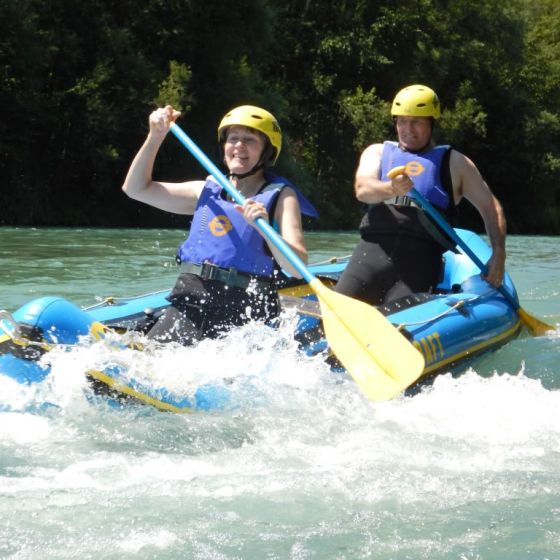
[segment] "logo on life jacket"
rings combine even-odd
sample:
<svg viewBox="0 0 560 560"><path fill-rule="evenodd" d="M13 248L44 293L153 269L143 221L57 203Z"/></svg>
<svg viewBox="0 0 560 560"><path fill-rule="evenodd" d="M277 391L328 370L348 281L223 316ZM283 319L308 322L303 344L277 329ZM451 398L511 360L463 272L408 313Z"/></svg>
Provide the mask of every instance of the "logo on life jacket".
<svg viewBox="0 0 560 560"><path fill-rule="evenodd" d="M421 174L421 173L425 171L425 168L420 162L416 161L409 161L406 165L406 173L410 176L417 176Z"/></svg>
<svg viewBox="0 0 560 560"><path fill-rule="evenodd" d="M233 227L231 222L227 216L223 215L218 215L211 220L209 224L209 228L211 232L214 236L219 237L226 235Z"/></svg>

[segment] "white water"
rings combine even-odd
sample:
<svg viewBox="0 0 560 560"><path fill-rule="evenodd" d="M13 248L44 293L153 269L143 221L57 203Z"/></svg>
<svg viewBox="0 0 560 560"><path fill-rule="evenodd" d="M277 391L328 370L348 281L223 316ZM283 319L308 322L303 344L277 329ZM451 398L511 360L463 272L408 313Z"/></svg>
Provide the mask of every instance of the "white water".
<svg viewBox="0 0 560 560"><path fill-rule="evenodd" d="M473 363L473 369L458 378L440 375L433 386L413 398L400 397L386 403L367 402L351 379L329 372L320 358L306 358L295 350L288 325L282 336L258 325L250 325L222 340L207 341L195 348L168 348L150 353L120 352L110 345L85 343L80 348L52 353L53 375L43 384L25 388L0 375L0 501L0 557L21 560L78 558L141 559L245 559L530 560L560 559L560 335L521 338ZM232 406L222 411L181 415L160 412L144 405L117 407L90 393L84 371L120 359L156 386L166 384L179 393L189 394L197 383L223 381L234 397ZM550 323L560 319L560 267L553 239L516 238L510 241L510 264L524 307ZM103 277L103 290L84 278L99 255L81 247L81 270L62 264L63 277L39 290L39 296L65 288L70 299L103 294L116 277L129 278L134 266L147 288L162 286L157 269L150 280L144 271L156 265L138 261L139 246L113 258L122 268ZM16 248L3 295L20 301L29 298L13 278L23 249L35 245L26 241ZM137 293L141 290L121 282L120 293ZM118 243L119 232L110 233L121 253L129 240ZM54 232L51 243L58 248L60 232ZM46 232L32 232L45 242ZM53 274L47 258L42 266ZM78 242L82 232L70 232Z"/></svg>
<svg viewBox="0 0 560 560"><path fill-rule="evenodd" d="M1 377L0 391L15 410L0 413L0 518L0 556L10 558L360 558L485 558L557 558L560 547L560 391L551 391L516 370L485 378L472 371L456 379L447 374L418 396L381 403L367 402L350 379L329 372L322 360L297 355L288 336L282 338L260 325L251 325L220 341L207 341L196 348L165 348L138 364L138 352L120 353L117 358L149 377L156 386L174 381L173 389L180 393L192 390L192 371L198 383L226 378L236 404L221 412L180 415L163 413L146 406L111 407L105 399L92 397L81 371L115 359L116 350L96 344L52 355L53 375L47 382L23 392ZM25 410L46 400L56 405L41 412Z"/></svg>

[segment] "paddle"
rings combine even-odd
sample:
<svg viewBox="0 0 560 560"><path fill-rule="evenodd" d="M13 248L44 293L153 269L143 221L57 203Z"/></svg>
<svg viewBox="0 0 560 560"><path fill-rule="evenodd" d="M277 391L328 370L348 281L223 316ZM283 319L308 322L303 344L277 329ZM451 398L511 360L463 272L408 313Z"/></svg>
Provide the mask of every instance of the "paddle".
<svg viewBox="0 0 560 560"><path fill-rule="evenodd" d="M424 368L424 359L421 353L375 308L362 302L332 291L310 272L302 261L266 220L259 218L256 222L256 226L262 235L280 251L311 287L320 302L323 325L328 342L332 350L366 396L372 400L386 400L395 396L411 385L421 374ZM246 200L232 184L177 124L173 123L170 130L230 196L241 206Z"/></svg>
<svg viewBox="0 0 560 560"><path fill-rule="evenodd" d="M483 275L487 275L488 271L487 267L472 250L458 235L455 231L425 197L414 188L410 190L410 195L419 202L422 207L445 233L454 241L481 271ZM502 285L497 288L516 312L521 320L529 329L535 335L541 335L552 330L557 330L552 326L547 324L522 309L519 303L505 287ZM407 171L405 166L399 166L390 170L387 175L390 179Z"/></svg>

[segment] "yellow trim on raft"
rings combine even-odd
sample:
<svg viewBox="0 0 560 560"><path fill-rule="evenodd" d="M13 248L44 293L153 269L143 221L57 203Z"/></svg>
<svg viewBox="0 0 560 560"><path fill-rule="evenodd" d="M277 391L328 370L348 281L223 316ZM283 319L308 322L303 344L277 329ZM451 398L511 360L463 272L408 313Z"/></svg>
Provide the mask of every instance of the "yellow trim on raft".
<svg viewBox="0 0 560 560"><path fill-rule="evenodd" d="M304 298L302 297L313 295L315 292L310 288L309 284L305 283L305 284L289 287L283 288L278 291L280 296L284 295L285 296L295 297ZM335 283L332 279L321 279L321 282L328 287L332 287Z"/></svg>
<svg viewBox="0 0 560 560"><path fill-rule="evenodd" d="M463 351L431 365L425 368L420 379L424 376L432 372L432 371L440 369L446 365L466 357L470 354L496 344L514 336L522 327L522 323L519 319L514 326L503 333L492 338L484 341Z"/></svg>
<svg viewBox="0 0 560 560"><path fill-rule="evenodd" d="M187 407L181 408L175 406L164 402L137 391L126 385L116 382L115 379L97 370L88 370L87 375L103 383L116 391L132 397L146 404L151 405L160 410L178 413L193 413L192 409Z"/></svg>

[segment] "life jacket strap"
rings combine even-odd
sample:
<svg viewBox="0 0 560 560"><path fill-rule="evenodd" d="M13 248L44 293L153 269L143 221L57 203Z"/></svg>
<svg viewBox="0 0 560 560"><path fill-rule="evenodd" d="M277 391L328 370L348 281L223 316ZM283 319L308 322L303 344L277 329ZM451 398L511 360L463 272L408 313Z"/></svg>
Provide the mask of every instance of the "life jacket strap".
<svg viewBox="0 0 560 560"><path fill-rule="evenodd" d="M397 196L390 199L386 199L383 203L398 206L408 206L420 208L422 207L411 197L407 196Z"/></svg>
<svg viewBox="0 0 560 560"><path fill-rule="evenodd" d="M246 288L251 284L260 288L269 287L273 284L271 278L245 273L233 268L224 268L208 263L203 263L181 262L181 272L184 273L194 274L204 280L213 280L222 282L230 286L242 288Z"/></svg>

